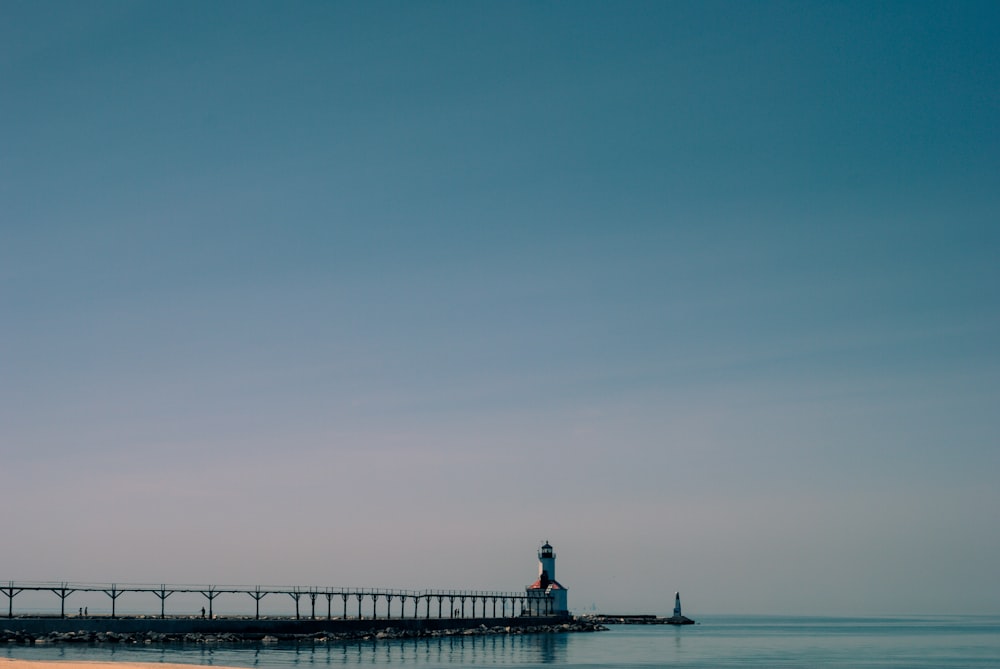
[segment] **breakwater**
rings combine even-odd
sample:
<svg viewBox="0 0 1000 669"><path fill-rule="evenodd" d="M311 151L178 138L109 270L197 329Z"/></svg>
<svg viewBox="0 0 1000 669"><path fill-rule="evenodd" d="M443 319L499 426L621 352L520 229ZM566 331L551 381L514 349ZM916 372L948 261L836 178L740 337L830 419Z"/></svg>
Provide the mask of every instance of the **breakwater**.
<svg viewBox="0 0 1000 669"><path fill-rule="evenodd" d="M651 614L589 614L580 618L598 625L618 624L637 625L683 625L696 624L695 621L685 616L676 615L669 617L662 617Z"/></svg>
<svg viewBox="0 0 1000 669"><path fill-rule="evenodd" d="M352 639L586 631L604 629L591 621L574 621L568 613L553 613L553 597L514 592L459 590L427 590L419 591L373 588L337 588L333 587L103 584L10 581L0 584L0 594L7 596L7 619L0 618L0 643L133 643L302 641L311 642ZM151 594L159 611L121 616L119 603L124 596L133 608L140 598L151 604ZM266 599L294 606L294 615L261 615L261 601ZM253 614L216 615L219 600L238 608L249 604L252 598ZM15 598L19 602L29 596L25 604L44 605L40 611L15 614ZM168 601L174 603L173 610L200 611L200 615L168 614Z"/></svg>
<svg viewBox="0 0 1000 669"><path fill-rule="evenodd" d="M190 618L167 619L151 618L18 618L4 621L5 628L0 631L0 643L29 644L91 644L258 643L278 642L323 643L352 640L413 638L451 636L585 632L599 631L607 628L588 620L577 620L564 616L524 617L514 619L470 618L465 619L297 620L210 619Z"/></svg>

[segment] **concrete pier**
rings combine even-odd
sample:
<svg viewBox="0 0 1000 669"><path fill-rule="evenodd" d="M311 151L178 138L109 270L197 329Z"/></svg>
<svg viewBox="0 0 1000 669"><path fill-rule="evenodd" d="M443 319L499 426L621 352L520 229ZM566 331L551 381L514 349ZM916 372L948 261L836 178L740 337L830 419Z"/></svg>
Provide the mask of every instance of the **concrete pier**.
<svg viewBox="0 0 1000 669"><path fill-rule="evenodd" d="M369 635L422 636L463 633L506 633L532 631L582 631L594 628L590 623L575 624L567 612L553 613L552 598L533 597L530 606L527 593L465 590L429 590L419 591L373 588L336 588L332 587L102 584L27 582L0 582L0 594L7 596L7 618L0 618L0 640L16 643L104 642L137 643L187 641L253 641L268 638L303 640L310 637L334 639L365 638ZM126 594L159 610L122 616L119 601ZM268 596L294 609L294 615L261 615L260 602ZM171 596L180 594L187 612L199 601L200 615L170 615L168 608ZM15 598L29 596L34 606L50 602L52 606L16 614ZM239 613L216 615L220 595L227 605L253 609L253 614ZM105 601L97 615L87 615L96 602Z"/></svg>
<svg viewBox="0 0 1000 669"><path fill-rule="evenodd" d="M367 619L298 620L290 619L217 618L213 619L189 618L88 618L20 617L6 620L0 619L0 629L21 632L36 637L54 634L89 632L121 635L152 634L169 636L184 635L235 635L248 640L274 637L315 635L322 633L342 634L375 631L389 629L419 632L505 627L521 629L560 624L571 621L569 617L560 616L524 617L514 618L493 618Z"/></svg>
<svg viewBox="0 0 1000 669"><path fill-rule="evenodd" d="M10 625L0 629L0 645L79 644L145 645L198 644L253 644L283 643L316 645L359 641L391 640L457 636L500 636L602 631L608 629L592 621L575 619L567 615L537 617L525 616L513 619L469 618L464 619L350 620L279 620L178 618L174 619L144 618L18 618L2 621Z"/></svg>
<svg viewBox="0 0 1000 669"><path fill-rule="evenodd" d="M75 593L101 594L108 598L111 619L118 619L119 599L128 594L153 595L159 604L159 618L167 619L169 597L178 594L196 595L203 599L202 618L213 619L216 600L223 595L244 599L249 596L253 600L255 609L254 619L261 619L260 608L261 600L270 595L279 596L285 602L293 601L296 620L312 620L341 618L376 619L380 617L397 619L466 618L515 618L528 611L537 616L554 614L553 598L549 596L529 598L526 592L479 591L473 590L424 590L420 591L378 588L342 588L302 586L258 586L103 584L24 582L9 581L0 585L0 593L8 598L7 618L15 617L15 599L23 593L54 595L58 605L58 617L67 618L67 603ZM302 612L303 605L309 606L307 612Z"/></svg>
<svg viewBox="0 0 1000 669"><path fill-rule="evenodd" d="M617 624L640 625L682 625L697 624L694 620L681 616L662 617L654 614L589 614L585 616L581 616L581 619L591 621L599 625Z"/></svg>

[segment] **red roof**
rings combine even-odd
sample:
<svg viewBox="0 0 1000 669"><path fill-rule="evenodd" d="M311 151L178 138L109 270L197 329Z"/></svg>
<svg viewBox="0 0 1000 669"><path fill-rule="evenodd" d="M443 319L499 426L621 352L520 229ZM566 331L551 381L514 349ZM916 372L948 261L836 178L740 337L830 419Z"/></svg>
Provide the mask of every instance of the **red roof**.
<svg viewBox="0 0 1000 669"><path fill-rule="evenodd" d="M553 580L549 580L548 587L558 590L559 589L566 589L560 584ZM541 578L529 586L528 585L528 589L543 589Z"/></svg>

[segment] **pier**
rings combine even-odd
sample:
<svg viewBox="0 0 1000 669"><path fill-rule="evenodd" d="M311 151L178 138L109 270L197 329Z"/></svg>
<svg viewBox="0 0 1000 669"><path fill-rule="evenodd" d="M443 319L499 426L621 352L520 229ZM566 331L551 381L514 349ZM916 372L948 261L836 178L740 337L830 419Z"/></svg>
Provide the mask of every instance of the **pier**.
<svg viewBox="0 0 1000 669"><path fill-rule="evenodd" d="M547 542L539 550L539 579L523 591L463 590L414 590L379 588L350 588L323 586L191 585L10 581L0 582L0 594L7 598L8 639L37 639L46 634L50 640L79 640L95 638L125 638L147 642L158 639L171 641L196 635L254 640L276 635L288 637L371 634L413 634L474 633L511 633L531 630L594 631L598 626L573 621L566 603L566 588L555 580L555 553ZM280 602L281 614L261 614L261 602ZM20 596L21 609L15 613L15 600ZM220 616L218 608L228 611Z"/></svg>
<svg viewBox="0 0 1000 669"><path fill-rule="evenodd" d="M387 619L395 620L442 619L514 619L530 612L533 617L554 615L552 597L530 597L524 592L511 592L464 590L404 590L398 589L283 586L241 586L142 584L96 584L61 582L21 582L9 581L0 586L0 593L8 599L7 618L15 618L15 598L25 592L50 593L57 599L58 609L54 606L51 613L34 613L29 617L50 617L67 618L67 601L76 593L100 593L108 598L111 612L85 616L89 618L119 618L119 599L128 594L152 594L159 602L159 611L147 614L164 620L168 617L190 619L200 616L168 614L167 600L175 594L197 594L205 605L201 616L209 620L217 619L214 609L216 601L220 596L252 598L255 610L253 616L226 616L227 618L261 620L260 605L265 596L289 597L294 605L294 616L281 617L298 621L308 620Z"/></svg>
<svg viewBox="0 0 1000 669"><path fill-rule="evenodd" d="M599 625L612 624L628 624L632 625L647 624L686 625L696 624L695 621L683 615L679 592L675 592L675 602L672 617L661 617L651 614L592 614L585 617L589 620Z"/></svg>

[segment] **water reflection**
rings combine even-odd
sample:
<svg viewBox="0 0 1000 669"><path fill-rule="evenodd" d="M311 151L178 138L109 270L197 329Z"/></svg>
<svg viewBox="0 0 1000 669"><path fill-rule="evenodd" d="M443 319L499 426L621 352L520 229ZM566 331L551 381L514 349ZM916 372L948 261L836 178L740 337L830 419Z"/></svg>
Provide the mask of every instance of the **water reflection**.
<svg viewBox="0 0 1000 669"><path fill-rule="evenodd" d="M549 634L533 636L533 639L538 642L539 652L538 661L545 664L558 663L564 663L566 658L566 650L567 638L565 634L553 635Z"/></svg>
<svg viewBox="0 0 1000 669"><path fill-rule="evenodd" d="M32 648L25 653L17 653L22 657L43 660L110 661L127 662L182 663L209 666L231 666L258 669L281 669L292 667L379 665L454 665L467 666L492 665L558 664L567 662L568 634L539 634L535 635L475 635L397 640L364 640L326 643L216 644L181 644L165 646L148 646L104 645L76 646L56 645Z"/></svg>
<svg viewBox="0 0 1000 669"><path fill-rule="evenodd" d="M567 635L544 634L517 636L468 636L386 641L358 641L294 647L278 646L255 650L252 661L244 666L263 667L294 667L306 665L455 665L470 666L504 664L543 664L566 663ZM234 650L226 654L225 663L240 664L240 653ZM209 663L202 658L203 665Z"/></svg>

